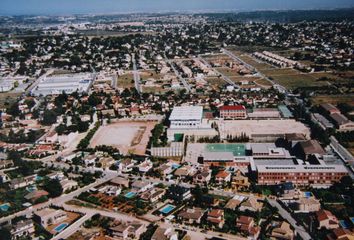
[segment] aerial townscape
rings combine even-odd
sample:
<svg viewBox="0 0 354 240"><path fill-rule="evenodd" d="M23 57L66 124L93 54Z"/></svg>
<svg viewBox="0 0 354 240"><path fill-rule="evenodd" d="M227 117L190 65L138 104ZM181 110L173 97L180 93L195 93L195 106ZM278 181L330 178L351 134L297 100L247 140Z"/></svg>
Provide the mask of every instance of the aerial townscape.
<svg viewBox="0 0 354 240"><path fill-rule="evenodd" d="M0 15L0 240L50 239L87 240L200 240L277 239L354 240L354 8L320 10L175 12L120 13L115 14Z"/></svg>

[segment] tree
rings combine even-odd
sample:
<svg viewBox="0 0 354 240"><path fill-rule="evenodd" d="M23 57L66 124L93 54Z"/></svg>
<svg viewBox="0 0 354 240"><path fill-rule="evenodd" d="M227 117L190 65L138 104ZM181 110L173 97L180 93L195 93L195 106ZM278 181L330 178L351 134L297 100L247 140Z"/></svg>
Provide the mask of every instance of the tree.
<svg viewBox="0 0 354 240"><path fill-rule="evenodd" d="M0 229L0 240L5 240L12 239L12 238L11 234L9 230L3 227Z"/></svg>
<svg viewBox="0 0 354 240"><path fill-rule="evenodd" d="M18 116L19 116L20 112L19 107L17 102L16 102L12 104L11 104L9 108L7 108L6 112L11 115L15 117Z"/></svg>
<svg viewBox="0 0 354 240"><path fill-rule="evenodd" d="M43 186L44 190L48 192L49 193L49 197L53 198L57 197L61 195L63 191L63 189L61 185L59 180L57 179L46 179L44 182Z"/></svg>
<svg viewBox="0 0 354 240"><path fill-rule="evenodd" d="M55 123L56 123L57 119L57 117L56 113L52 110L48 110L44 111L43 117L42 124L47 125L51 125Z"/></svg>

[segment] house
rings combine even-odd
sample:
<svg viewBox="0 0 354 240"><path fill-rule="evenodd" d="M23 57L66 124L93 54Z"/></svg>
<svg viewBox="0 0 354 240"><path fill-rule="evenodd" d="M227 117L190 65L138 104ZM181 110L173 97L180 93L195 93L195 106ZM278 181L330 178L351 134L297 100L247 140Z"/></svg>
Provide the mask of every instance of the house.
<svg viewBox="0 0 354 240"><path fill-rule="evenodd" d="M194 176L193 181L196 184L206 184L210 182L211 178L211 170L209 168L206 168L202 169L203 170L197 172Z"/></svg>
<svg viewBox="0 0 354 240"><path fill-rule="evenodd" d="M131 186L132 190L132 191L137 192L144 192L152 188L153 186L150 182L146 181L141 181L137 180L139 181L134 181Z"/></svg>
<svg viewBox="0 0 354 240"><path fill-rule="evenodd" d="M161 165L158 169L158 170L163 176L167 176L168 174L172 173L173 169L171 164L166 163L166 164Z"/></svg>
<svg viewBox="0 0 354 240"><path fill-rule="evenodd" d="M216 227L222 228L224 224L224 211L220 209L213 209L209 211L208 212L207 217L207 221L212 224L218 226Z"/></svg>
<svg viewBox="0 0 354 240"><path fill-rule="evenodd" d="M124 173L132 171L133 168L136 161L135 161L131 159L125 159L121 161L120 160L118 167L119 170Z"/></svg>
<svg viewBox="0 0 354 240"><path fill-rule="evenodd" d="M0 161L0 169L8 168L13 166L14 165L12 160L8 160L2 159Z"/></svg>
<svg viewBox="0 0 354 240"><path fill-rule="evenodd" d="M284 240L290 240L294 239L294 231L291 229L290 224L284 221L279 225L281 226L274 228L271 232L271 238L275 239Z"/></svg>
<svg viewBox="0 0 354 240"><path fill-rule="evenodd" d="M68 190L70 190L74 188L78 187L78 183L76 181L68 179L62 179L64 180L60 181L60 183L62 187L64 192Z"/></svg>
<svg viewBox="0 0 354 240"><path fill-rule="evenodd" d="M263 206L263 203L258 202L258 201L255 197L251 196L248 199L242 203L241 204L239 208L240 211L244 211L248 210L253 212L257 212L261 210Z"/></svg>
<svg viewBox="0 0 354 240"><path fill-rule="evenodd" d="M251 217L250 217L242 215L236 219L236 228L241 232L247 235L249 239L258 239L260 232L261 228L259 226L255 226L254 219Z"/></svg>
<svg viewBox="0 0 354 240"><path fill-rule="evenodd" d="M56 179L60 181L64 179L64 177L65 177L63 172L53 172L46 175L49 179Z"/></svg>
<svg viewBox="0 0 354 240"><path fill-rule="evenodd" d="M155 231L151 238L151 240L178 240L178 236L177 232L173 231L175 230L171 228L166 228L158 227Z"/></svg>
<svg viewBox="0 0 354 240"><path fill-rule="evenodd" d="M337 229L333 229L331 233L327 235L327 239L330 240L353 240L354 238L354 232L347 229L339 228L335 228Z"/></svg>
<svg viewBox="0 0 354 240"><path fill-rule="evenodd" d="M190 189L179 185L171 185L168 190L168 192L167 196L171 199L177 202L181 202L188 199L192 197Z"/></svg>
<svg viewBox="0 0 354 240"><path fill-rule="evenodd" d="M111 184L126 188L130 187L129 186L129 179L121 177L115 177L117 178L113 178L110 182L111 182Z"/></svg>
<svg viewBox="0 0 354 240"><path fill-rule="evenodd" d="M338 220L330 211L326 210L320 210L316 212L316 217L318 224L318 229L324 228L327 229L334 229L339 227L339 222Z"/></svg>
<svg viewBox="0 0 354 240"><path fill-rule="evenodd" d="M34 219L38 221L42 226L46 228L48 226L54 224L56 224L66 219L67 217L67 213L64 211L60 209L56 210L57 209L48 208L44 208L46 209L43 209L34 213Z"/></svg>
<svg viewBox="0 0 354 240"><path fill-rule="evenodd" d="M118 186L108 185L101 187L98 189L98 192L100 192L110 196L117 196L121 193L122 189Z"/></svg>
<svg viewBox="0 0 354 240"><path fill-rule="evenodd" d="M226 203L225 208L228 209L234 210L238 207L239 207L242 202L247 198L245 197L240 195L236 195Z"/></svg>
<svg viewBox="0 0 354 240"><path fill-rule="evenodd" d="M112 234L113 237L121 239L128 239L129 235L129 231L131 227L130 225L123 223L120 224L116 226L110 227L110 229L109 229Z"/></svg>
<svg viewBox="0 0 354 240"><path fill-rule="evenodd" d="M150 203L154 203L156 202L163 197L166 192L166 190L165 189L154 187L156 188L153 188L149 191L144 192L140 197L142 200L152 202Z"/></svg>
<svg viewBox="0 0 354 240"><path fill-rule="evenodd" d="M231 188L237 191L248 189L250 187L250 183L248 177L244 176L242 172L238 169L235 173L233 177L232 176L231 184Z"/></svg>
<svg viewBox="0 0 354 240"><path fill-rule="evenodd" d="M34 184L35 182L36 175L32 175L22 178L16 178L10 181L10 185L9 185L12 190L28 186Z"/></svg>
<svg viewBox="0 0 354 240"><path fill-rule="evenodd" d="M115 160L111 157L103 157L105 158L100 158L99 161L100 165L101 163L101 168L105 169L110 168L114 163L115 165Z"/></svg>
<svg viewBox="0 0 354 240"><path fill-rule="evenodd" d="M313 197L302 197L296 201L295 204L296 210L300 212L316 212L320 210L321 208L321 204L319 200Z"/></svg>
<svg viewBox="0 0 354 240"><path fill-rule="evenodd" d="M27 220L22 220L13 225L13 226L10 232L12 237L17 239L23 236L31 236L35 231L34 225L32 220L30 219L25 219Z"/></svg>
<svg viewBox="0 0 354 240"><path fill-rule="evenodd" d="M50 194L46 191L42 190L36 190L32 192L30 192L23 197L26 199L26 200L31 202L34 203L39 199L43 197L46 197Z"/></svg>
<svg viewBox="0 0 354 240"><path fill-rule="evenodd" d="M151 168L152 170L153 165L151 161L150 160L146 160L144 161L138 165L139 172L145 173L149 171Z"/></svg>
<svg viewBox="0 0 354 240"><path fill-rule="evenodd" d="M202 218L205 212L206 211L200 208L187 208L189 209L185 209L180 212L177 217L182 220L191 224L195 223L200 224Z"/></svg>
<svg viewBox="0 0 354 240"><path fill-rule="evenodd" d="M139 239L141 234L144 232L144 225L138 222L133 222L129 223L119 223L118 225L114 226L109 229L113 237L120 239Z"/></svg>
<svg viewBox="0 0 354 240"><path fill-rule="evenodd" d="M222 171L218 172L215 176L215 181L220 184L227 183L231 181L231 173L226 171Z"/></svg>
<svg viewBox="0 0 354 240"><path fill-rule="evenodd" d="M84 158L84 162L86 166L92 166L96 163L97 157L98 156L96 156L92 154L93 155L89 155Z"/></svg>
<svg viewBox="0 0 354 240"><path fill-rule="evenodd" d="M189 165L185 165L187 166L182 166L182 167L177 169L174 173L175 176L179 177L183 177L190 176L194 175L195 171L196 171L194 167Z"/></svg>
<svg viewBox="0 0 354 240"><path fill-rule="evenodd" d="M2 171L1 173L0 171L0 183L5 183L10 181L11 179L7 174Z"/></svg>

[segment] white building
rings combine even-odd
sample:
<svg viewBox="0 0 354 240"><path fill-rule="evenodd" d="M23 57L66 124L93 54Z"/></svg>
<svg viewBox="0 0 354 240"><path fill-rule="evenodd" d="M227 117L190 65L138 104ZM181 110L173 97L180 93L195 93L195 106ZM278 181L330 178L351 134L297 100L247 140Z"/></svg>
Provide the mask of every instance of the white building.
<svg viewBox="0 0 354 240"><path fill-rule="evenodd" d="M83 92L87 92L93 80L93 77L91 73L83 73L79 74L67 74L47 76L40 79L38 84L31 92L35 95L44 95L59 94L65 92L68 94L77 91L81 93Z"/></svg>
<svg viewBox="0 0 354 240"><path fill-rule="evenodd" d="M203 108L200 106L181 106L179 107L174 107L169 119L171 123L170 128L184 129L185 128L199 128L202 122L203 112Z"/></svg>

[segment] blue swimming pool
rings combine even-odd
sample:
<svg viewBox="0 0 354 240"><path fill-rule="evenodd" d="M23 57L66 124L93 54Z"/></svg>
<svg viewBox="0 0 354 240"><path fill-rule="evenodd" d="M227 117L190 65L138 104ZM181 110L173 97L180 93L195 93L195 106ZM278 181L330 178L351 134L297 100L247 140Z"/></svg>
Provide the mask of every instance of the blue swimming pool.
<svg viewBox="0 0 354 240"><path fill-rule="evenodd" d="M175 169L181 168L180 167L180 165L178 164L172 164L172 168Z"/></svg>
<svg viewBox="0 0 354 240"><path fill-rule="evenodd" d="M344 220L339 220L339 222L342 228L347 229L351 226L348 225L350 224L348 223Z"/></svg>
<svg viewBox="0 0 354 240"><path fill-rule="evenodd" d="M170 213L172 210L176 208L176 206L169 204L166 205L158 211L162 212L160 213L166 214Z"/></svg>
<svg viewBox="0 0 354 240"><path fill-rule="evenodd" d="M40 181L44 179L43 178L42 176L36 176L35 179L36 181Z"/></svg>
<svg viewBox="0 0 354 240"><path fill-rule="evenodd" d="M25 189L29 192L32 192L38 189L37 188L35 185L31 185L29 186Z"/></svg>
<svg viewBox="0 0 354 240"><path fill-rule="evenodd" d="M304 192L304 196L307 198L308 198L312 197L312 193L310 192Z"/></svg>
<svg viewBox="0 0 354 240"><path fill-rule="evenodd" d="M0 207L1 211L8 211L9 207L10 209L10 204L8 203L3 203L5 204L1 204Z"/></svg>
<svg viewBox="0 0 354 240"><path fill-rule="evenodd" d="M56 232L60 232L70 224L66 223L61 223L61 224L54 228L54 229Z"/></svg>
<svg viewBox="0 0 354 240"><path fill-rule="evenodd" d="M132 198L137 194L133 192L129 192L124 195L125 197L130 199L131 198Z"/></svg>

